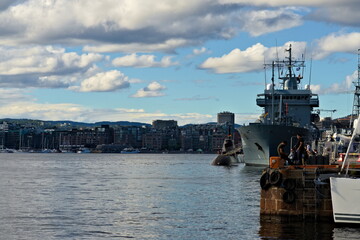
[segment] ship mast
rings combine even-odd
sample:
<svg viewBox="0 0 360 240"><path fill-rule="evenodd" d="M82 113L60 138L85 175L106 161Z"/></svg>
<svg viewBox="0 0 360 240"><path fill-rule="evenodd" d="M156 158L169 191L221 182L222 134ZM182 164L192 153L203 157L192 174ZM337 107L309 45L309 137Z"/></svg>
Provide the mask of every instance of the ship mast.
<svg viewBox="0 0 360 240"><path fill-rule="evenodd" d="M293 77L292 76L292 53L291 49L292 51L291 47L292 47L290 43L289 49L285 50L289 52L289 62L288 66L289 74L289 78Z"/></svg>
<svg viewBox="0 0 360 240"><path fill-rule="evenodd" d="M354 118L356 118L359 116L360 112L360 55L359 53L360 49L358 49L358 77L357 81L355 81L353 82L355 86L354 98L353 103L353 108L351 117L350 122L350 128L352 127Z"/></svg>
<svg viewBox="0 0 360 240"><path fill-rule="evenodd" d="M273 60L272 65L272 79L271 77L272 85L271 87L272 93L271 92L272 96L271 98L272 100L271 117L271 123L273 126L274 122L274 86L275 88L274 79L274 72L275 64Z"/></svg>

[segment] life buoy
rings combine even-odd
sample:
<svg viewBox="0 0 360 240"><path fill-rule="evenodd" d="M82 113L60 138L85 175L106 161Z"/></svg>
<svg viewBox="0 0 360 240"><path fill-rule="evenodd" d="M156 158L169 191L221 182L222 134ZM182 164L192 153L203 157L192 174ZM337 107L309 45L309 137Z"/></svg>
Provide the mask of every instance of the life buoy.
<svg viewBox="0 0 360 240"><path fill-rule="evenodd" d="M270 175L270 179L269 179L271 184L277 186L279 186L281 184L282 178L282 174L278 171L273 171Z"/></svg>
<svg viewBox="0 0 360 240"><path fill-rule="evenodd" d="M283 183L283 187L287 190L294 190L296 186L296 181L295 179L287 178L289 179L284 179L282 185Z"/></svg>
<svg viewBox="0 0 360 240"><path fill-rule="evenodd" d="M260 179L260 185L262 189L267 190L270 186L269 179L269 175L266 171L264 174L263 173Z"/></svg>
<svg viewBox="0 0 360 240"><path fill-rule="evenodd" d="M295 202L296 198L296 196L294 192L292 191L286 191L283 195L283 201L286 203L290 204Z"/></svg>

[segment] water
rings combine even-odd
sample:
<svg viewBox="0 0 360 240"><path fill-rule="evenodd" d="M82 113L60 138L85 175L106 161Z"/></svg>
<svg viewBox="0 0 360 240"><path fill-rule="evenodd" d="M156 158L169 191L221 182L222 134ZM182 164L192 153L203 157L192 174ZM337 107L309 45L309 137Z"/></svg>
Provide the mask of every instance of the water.
<svg viewBox="0 0 360 240"><path fill-rule="evenodd" d="M296 223L280 223L260 221L259 210L259 180L261 168L252 168L241 165L231 168L210 166L210 162L216 155L196 154L173 155L169 154L136 154L132 155L110 154L17 154L0 154L0 239L182 239L359 239L360 228L338 227L332 224Z"/></svg>

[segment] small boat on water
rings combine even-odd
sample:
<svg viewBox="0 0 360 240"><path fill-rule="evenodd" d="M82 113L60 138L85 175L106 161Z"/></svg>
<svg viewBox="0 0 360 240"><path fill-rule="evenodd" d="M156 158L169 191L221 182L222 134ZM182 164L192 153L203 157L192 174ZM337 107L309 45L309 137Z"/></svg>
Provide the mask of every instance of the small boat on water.
<svg viewBox="0 0 360 240"><path fill-rule="evenodd" d="M137 149L131 148L125 148L120 152L123 154L132 154L139 153L141 152Z"/></svg>
<svg viewBox="0 0 360 240"><path fill-rule="evenodd" d="M90 149L86 148L82 148L78 150L77 153L91 153Z"/></svg>
<svg viewBox="0 0 360 240"><path fill-rule="evenodd" d="M330 181L331 195L333 211L334 223L353 223L360 224L360 206L359 202L360 198L360 170L357 168L351 168L353 161L350 165L350 149L354 149L353 144L355 143L355 139L360 136L360 115L354 123L354 128L353 133L344 158L340 172L339 176L330 177ZM359 149L357 149L358 159L360 159Z"/></svg>
<svg viewBox="0 0 360 240"><path fill-rule="evenodd" d="M14 149L10 149L6 148L7 149L2 149L1 148L0 153L13 153L18 152Z"/></svg>

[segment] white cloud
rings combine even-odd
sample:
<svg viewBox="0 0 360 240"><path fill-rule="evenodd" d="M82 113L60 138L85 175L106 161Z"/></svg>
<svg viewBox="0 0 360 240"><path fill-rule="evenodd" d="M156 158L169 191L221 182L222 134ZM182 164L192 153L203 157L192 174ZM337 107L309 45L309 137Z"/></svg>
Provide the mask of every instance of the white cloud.
<svg viewBox="0 0 360 240"><path fill-rule="evenodd" d="M308 18L315 21L320 21L341 24L346 26L350 26L359 27L360 17L358 13L360 10L360 1L347 0L337 1L333 0L330 2L325 4L309 14Z"/></svg>
<svg viewBox="0 0 360 240"><path fill-rule="evenodd" d="M174 100L177 101L203 101L212 100L219 101L219 98L214 96L202 97L198 95L195 95L197 96L182 98L178 98Z"/></svg>
<svg viewBox="0 0 360 240"><path fill-rule="evenodd" d="M95 75L82 81L80 87L73 87L70 89L82 92L104 92L115 91L120 89L127 88L130 86L128 79L129 78L119 71L115 70L110 71L98 73Z"/></svg>
<svg viewBox="0 0 360 240"><path fill-rule="evenodd" d="M0 44L16 46L20 44L70 44L74 46L80 46L85 44L84 51L99 52L124 52L128 53L161 51L171 52L180 47L200 44L209 39L230 38L236 35L240 31L246 31L255 36L300 25L303 18L338 23L350 26L359 26L360 18L359 14L360 6L359 1L349 0L338 1L334 0L287 0L213 0L179 1L157 0L155 5L153 1L143 0L93 0L90 5L89 0L65 1L25 0L13 1L5 0L0 3Z"/></svg>
<svg viewBox="0 0 360 240"><path fill-rule="evenodd" d="M0 58L1 62L0 69L0 75L12 75L40 73L49 73L54 72L59 73L74 71L74 69L82 69L91 67L93 63L102 59L101 55L92 53L80 55L74 52L65 52L65 48L57 48L50 46L36 46L34 47L17 47L19 48L0 47Z"/></svg>
<svg viewBox="0 0 360 240"><path fill-rule="evenodd" d="M142 68L155 67L159 67L164 68L176 65L180 64L177 62L172 62L171 59L173 57L167 56L163 57L160 62L156 62L155 60L156 56L154 55L144 55L138 56L136 53L129 55L123 57L115 58L112 62L113 65L117 67L131 67Z"/></svg>
<svg viewBox="0 0 360 240"><path fill-rule="evenodd" d="M258 113L236 113L235 116L235 122L239 124L247 124L252 123L259 119L260 114Z"/></svg>
<svg viewBox="0 0 360 240"><path fill-rule="evenodd" d="M321 93L321 85L319 84L313 84L315 85L311 84L310 87L310 88L312 91L312 92L317 94Z"/></svg>
<svg viewBox="0 0 360 240"><path fill-rule="evenodd" d="M232 50L229 54L226 54L221 57L213 57L209 58L202 63L199 67L203 69L208 69L213 71L217 73L236 73L245 72L258 71L263 69L264 59L267 63L275 59L278 53L280 59L284 59L285 54L285 50L292 44L293 54L293 58L299 58L304 51L306 44L305 42L289 42L284 44L284 46L268 48L259 43L256 44L242 51L240 49L236 49Z"/></svg>
<svg viewBox="0 0 360 240"><path fill-rule="evenodd" d="M88 107L78 104L60 103L54 104L38 102L35 98L31 96L31 92L29 91L14 89L0 89L0 118L27 118L45 120L66 120L90 122L111 121L118 121L122 119L139 122L150 123L154 120L159 119L168 120L170 119L178 121L179 125L191 124L201 124L216 121L216 116L210 114L190 113L184 113L170 114L159 111L152 112L148 112L143 109L129 108L120 107L111 109L97 109ZM259 114L236 113L236 123L246 123L253 122L257 119Z"/></svg>
<svg viewBox="0 0 360 240"><path fill-rule="evenodd" d="M26 86L33 87L67 87L73 83L77 79L69 77L78 74L84 74L95 68L95 63L103 59L103 55L90 53L88 54L78 54L74 52L66 52L64 48L58 48L50 46L33 46L11 47L6 47L2 46L0 49L0 86L5 87L22 87Z"/></svg>
<svg viewBox="0 0 360 240"><path fill-rule="evenodd" d="M360 32L354 32L350 33L334 33L329 35L322 38L317 41L317 46L313 54L315 59L320 59L324 58L333 53L339 52L352 53L356 53L357 49L359 49L360 36Z"/></svg>
<svg viewBox="0 0 360 240"><path fill-rule="evenodd" d="M274 32L298 26L302 24L302 18L300 15L293 12L293 9L287 8L283 8L276 10L260 10L250 11L246 12L239 17L239 21L243 22L242 30L248 32L253 36L257 36L272 32Z"/></svg>
<svg viewBox="0 0 360 240"><path fill-rule="evenodd" d="M204 47L203 47L199 49L193 49L193 55L200 55L205 53L209 51Z"/></svg>
<svg viewBox="0 0 360 240"><path fill-rule="evenodd" d="M323 87L322 85L311 85L311 88L314 93L321 94L341 94L353 92L354 87L353 82L358 79L358 74L357 70L352 73L352 74L345 77L344 81L343 81L340 83L334 83L331 85L327 87Z"/></svg>
<svg viewBox="0 0 360 240"><path fill-rule="evenodd" d="M0 10L6 9L13 4L16 4L16 1L12 0L2 0L0 3Z"/></svg>
<svg viewBox="0 0 360 240"><path fill-rule="evenodd" d="M89 0L62 1L26 0L17 2L9 7L10 2L5 3L2 12L0 4L0 29L1 35L0 44L6 45L33 44L63 44L75 46L87 45L82 50L93 52L124 52L129 53L140 52L144 53L158 51L171 52L180 47L200 44L209 39L230 39L241 31L248 31L255 36L273 31L277 31L301 24L301 15L295 12L300 9L285 8L275 9L265 9L250 1L244 2L240 1L235 4L225 4L216 0L179 1L157 0L156 4L148 0L92 0L90 5Z"/></svg>
<svg viewBox="0 0 360 240"><path fill-rule="evenodd" d="M259 43L242 51L239 49L234 49L228 54L218 58L208 58L205 62L200 65L200 68L206 69L210 69L217 73L229 73L244 72L248 72L252 71L259 70L263 64L264 58L264 52L268 49Z"/></svg>
<svg viewBox="0 0 360 240"><path fill-rule="evenodd" d="M87 44L86 51L111 51L140 52L159 50L170 51L187 43L198 42L213 36L231 36L229 23L231 23L224 14L232 12L236 10L220 4L213 0L200 0L188 2L178 1L158 0L155 5L153 1L135 0L92 0L90 5L88 0L68 1L55 1L29 0L13 5L0 13L0 30L3 34L0 40L0 44L38 43L45 44L67 44L78 45Z"/></svg>
<svg viewBox="0 0 360 240"><path fill-rule="evenodd" d="M173 49L180 47L184 47L184 46L196 44L197 42L193 40L182 39L176 38L178 39L174 39L164 40L166 41L160 41L156 43L139 43L135 42L118 44L113 44L99 43L91 45L85 45L83 49L84 51L93 52L122 52L126 53L141 52L147 53L152 52L174 52Z"/></svg>
<svg viewBox="0 0 360 240"><path fill-rule="evenodd" d="M232 4L236 3L249 5L258 6L270 6L274 7L285 6L323 6L327 4L331 5L339 3L339 1L337 0L274 0L270 1L266 0L219 0L220 3ZM349 2L347 3L355 2L352 0L342 0L343 3Z"/></svg>
<svg viewBox="0 0 360 240"><path fill-rule="evenodd" d="M345 25L350 26L354 26L359 27L360 17L358 13L360 9L360 5L359 1L353 0L288 0L270 0L272 1L264 0L219 0L219 3L226 4L238 4L243 5L249 7L254 6L252 7L264 8L269 7L273 8L290 6L297 7L304 7L308 8L306 18L316 21L336 23Z"/></svg>
<svg viewBox="0 0 360 240"><path fill-rule="evenodd" d="M174 119L178 121L181 125L193 123L198 124L211 122L215 121L216 118L213 116L209 114L190 113L185 113L183 114L173 114L169 116L171 117L170 119ZM169 119L168 117L164 118L161 119Z"/></svg>
<svg viewBox="0 0 360 240"><path fill-rule="evenodd" d="M212 121L216 118L210 114L189 113L168 114L160 111L151 112L147 112L143 109L124 108L122 107L111 109L97 109L83 106L79 104L59 103L55 104L45 103L40 103L31 96L29 92L21 90L5 89L0 89L0 118L27 118L43 120L66 120L90 122L111 121L118 121L124 119L131 121L150 123L156 119L162 119L166 120L170 119L177 120L180 125L192 123L206 123Z"/></svg>
<svg viewBox="0 0 360 240"><path fill-rule="evenodd" d="M17 101L33 101L36 100L27 93L30 92L22 89L4 89L0 88L0 105L4 105L8 103L8 102Z"/></svg>
<svg viewBox="0 0 360 240"><path fill-rule="evenodd" d="M167 88L164 86L163 86L157 82L152 82L146 87L139 90L133 95L131 97L139 98L150 97L158 97L166 95L162 92Z"/></svg>

